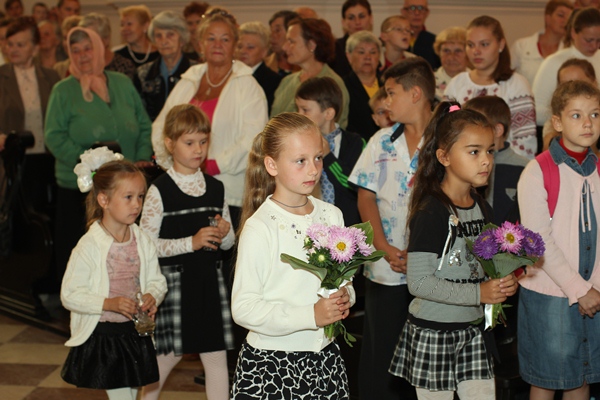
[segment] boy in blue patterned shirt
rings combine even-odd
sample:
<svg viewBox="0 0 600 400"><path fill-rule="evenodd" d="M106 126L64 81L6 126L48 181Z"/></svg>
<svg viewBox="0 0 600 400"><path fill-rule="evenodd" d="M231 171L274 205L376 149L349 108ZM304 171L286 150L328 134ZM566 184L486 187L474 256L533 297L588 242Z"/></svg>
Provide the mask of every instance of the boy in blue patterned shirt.
<svg viewBox="0 0 600 400"><path fill-rule="evenodd" d="M430 66L423 58L416 57L403 60L387 69L383 77L387 94L386 106L395 125L379 130L369 141L350 176L349 180L358 186L358 206L362 221L371 221L374 232L374 247L387 253L384 259L365 265L366 286L364 335L362 345L359 376L359 393L361 398L394 399L415 397L414 390L388 372L396 344L407 317L410 297L406 283L406 256L407 240L406 223L413 176L416 170L418 154L424 131L430 119L435 93L435 79Z"/></svg>

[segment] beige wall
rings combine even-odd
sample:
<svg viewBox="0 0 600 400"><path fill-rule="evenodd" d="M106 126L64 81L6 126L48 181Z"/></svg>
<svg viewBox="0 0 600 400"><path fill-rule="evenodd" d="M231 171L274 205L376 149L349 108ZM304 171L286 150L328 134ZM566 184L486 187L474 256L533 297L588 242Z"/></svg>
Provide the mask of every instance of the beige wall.
<svg viewBox="0 0 600 400"><path fill-rule="evenodd" d="M429 0L430 15L427 21L427 29L436 33L449 26L464 25L477 16L485 14L493 16L501 21L509 43L521 37L530 35L534 32L543 28L543 9L546 2L542 0ZM266 23L274 11L282 9L292 9L300 4L313 7L321 16L329 21L336 37L342 34L340 21L342 0L310 0L302 1L270 0L222 0L208 2L228 8L237 18L240 23L256 20ZM136 4L147 4L154 14L166 9L181 10L191 0L115 0L111 1L101 0L80 0L83 13L94 11L107 14L111 20L113 31L113 45L120 44L118 8ZM375 30L377 34L381 23L388 15L399 13L403 0L370 0L373 11ZM26 11L30 12L35 0L24 0ZM55 4L57 0L46 0L48 5Z"/></svg>

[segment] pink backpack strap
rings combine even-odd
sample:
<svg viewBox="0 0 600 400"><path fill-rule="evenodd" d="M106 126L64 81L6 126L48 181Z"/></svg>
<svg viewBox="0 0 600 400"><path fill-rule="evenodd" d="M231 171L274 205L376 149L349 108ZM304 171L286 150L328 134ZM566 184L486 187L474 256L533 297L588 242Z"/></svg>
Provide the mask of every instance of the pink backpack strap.
<svg viewBox="0 0 600 400"><path fill-rule="evenodd" d="M551 219L552 218L556 207L560 185L560 176L558 166L553 160L549 150L547 150L536 156L536 159L539 164L543 174L544 186L548 195L548 207Z"/></svg>

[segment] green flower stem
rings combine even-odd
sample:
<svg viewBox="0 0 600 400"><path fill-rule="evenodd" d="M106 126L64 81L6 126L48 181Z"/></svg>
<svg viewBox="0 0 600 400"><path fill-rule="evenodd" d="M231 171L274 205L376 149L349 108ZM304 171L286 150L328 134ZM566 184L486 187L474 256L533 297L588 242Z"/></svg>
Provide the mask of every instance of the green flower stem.
<svg viewBox="0 0 600 400"><path fill-rule="evenodd" d="M326 337L332 340L336 338L339 334L343 334L344 339L348 346L353 347L352 343L356 342L356 338L348 332L342 322L343 321L337 321L333 323L325 326L324 330Z"/></svg>

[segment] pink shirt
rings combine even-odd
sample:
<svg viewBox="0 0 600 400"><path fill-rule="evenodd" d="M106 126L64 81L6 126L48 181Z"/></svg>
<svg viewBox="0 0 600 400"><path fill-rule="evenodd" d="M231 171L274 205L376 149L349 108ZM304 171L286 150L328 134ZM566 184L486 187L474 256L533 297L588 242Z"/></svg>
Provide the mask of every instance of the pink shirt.
<svg viewBox="0 0 600 400"><path fill-rule="evenodd" d="M213 99L204 101L199 101L194 96L190 102L190 104L194 105L201 109L208 117L212 125L213 117L218 101L218 98Z"/></svg>
<svg viewBox="0 0 600 400"><path fill-rule="evenodd" d="M579 233L580 211L589 212L590 201L596 213L597 221L600 221L600 197L597 193L600 189L600 175L595 172L585 178L563 163L559 164L560 188L554 217L550 219L547 201L547 193L544 187L543 175L538 162L534 160L527 165L520 178L517 191L522 225L540 234L545 242L546 251L544 257L534 266L527 268L527 272L519 282L523 287L543 294L560 297L568 297L570 306L575 303L593 287L600 291L600 270L598 252L600 252L600 234L596 239L596 258L593 265L588 266L593 271L588 282L579 273ZM589 185L589 190L582 194L586 181Z"/></svg>
<svg viewBox="0 0 600 400"><path fill-rule="evenodd" d="M137 242L132 230L130 233L130 241L123 243L113 242L110 248L107 259L107 267L109 279L109 294L108 298L112 298L121 296L135 299L136 294L140 291L140 259L137 250ZM103 311L100 322L125 322L130 320L127 317L119 313L108 311Z"/></svg>

